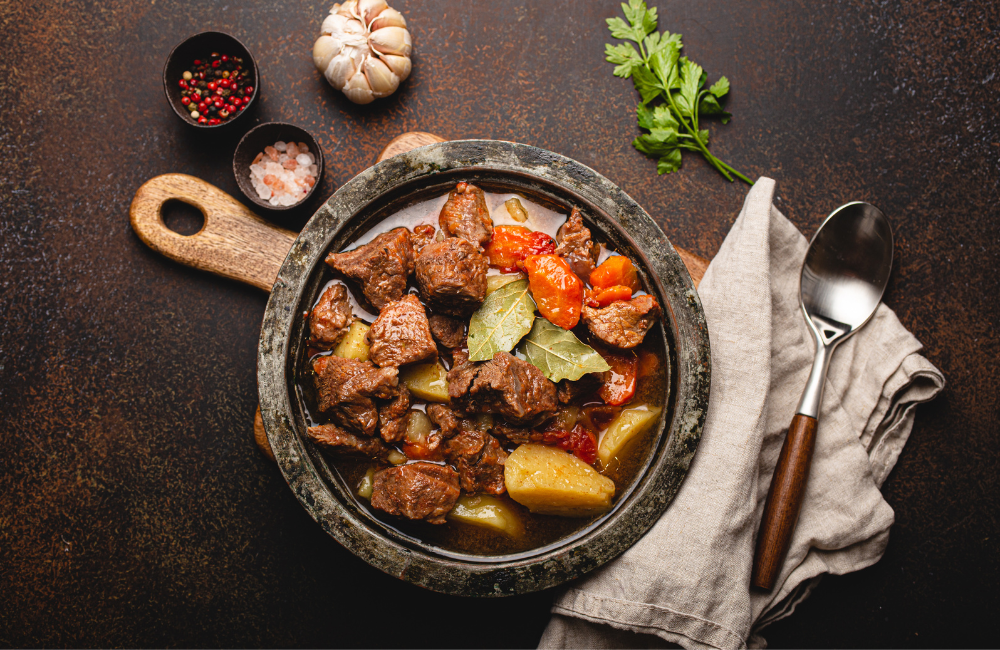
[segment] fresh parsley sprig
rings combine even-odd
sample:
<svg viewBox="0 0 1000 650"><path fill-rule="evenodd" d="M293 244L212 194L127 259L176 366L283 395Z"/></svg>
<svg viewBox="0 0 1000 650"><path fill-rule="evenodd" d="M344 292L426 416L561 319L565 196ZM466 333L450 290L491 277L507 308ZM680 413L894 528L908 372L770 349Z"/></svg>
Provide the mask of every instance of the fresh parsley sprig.
<svg viewBox="0 0 1000 650"><path fill-rule="evenodd" d="M631 0L621 5L628 23L617 16L606 20L613 37L631 42L606 46L606 60L615 64L614 75L624 78L631 77L643 101L637 106L638 125L647 131L633 141L633 146L642 153L658 159L657 170L659 174L674 172L682 166L681 151L686 150L700 152L711 165L730 181L735 177L751 185L751 180L712 154L708 149L709 133L707 129L700 129L700 119L705 116L718 116L725 125L732 116L723 110L719 102L729 91L729 81L723 76L708 88L703 89L708 76L699 65L679 55L683 46L681 34L657 33L657 8L648 9L644 0Z"/></svg>

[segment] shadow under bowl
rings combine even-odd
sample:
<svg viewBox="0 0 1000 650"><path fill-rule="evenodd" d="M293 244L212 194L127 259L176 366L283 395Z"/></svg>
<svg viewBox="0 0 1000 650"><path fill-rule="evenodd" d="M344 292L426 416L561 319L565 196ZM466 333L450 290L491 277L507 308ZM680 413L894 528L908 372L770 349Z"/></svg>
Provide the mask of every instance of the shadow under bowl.
<svg viewBox="0 0 1000 650"><path fill-rule="evenodd" d="M260 76L254 57L240 41L231 35L221 32L208 31L194 35L177 45L168 55L163 74L164 92L171 107L177 115L187 124L200 129L217 129L226 127L238 121L255 106L257 97L260 92ZM181 90L179 83L185 71L192 71L193 63L196 59L210 59L213 52L242 59L242 66L250 71L249 82L253 89L249 103L233 117L216 125L200 124L191 116L189 111L181 101Z"/></svg>
<svg viewBox="0 0 1000 650"><path fill-rule="evenodd" d="M271 122L258 125L245 134L237 146L234 154L233 169L237 183L244 195L256 205L269 210L282 211L299 207L313 195L320 184L324 170L322 152L315 138L307 131L292 124L277 122ZM315 182L308 192L297 202L288 206L276 206L261 198L250 181L250 167L257 155L263 152L266 146L273 146L277 141L305 143L314 156L317 167Z"/></svg>

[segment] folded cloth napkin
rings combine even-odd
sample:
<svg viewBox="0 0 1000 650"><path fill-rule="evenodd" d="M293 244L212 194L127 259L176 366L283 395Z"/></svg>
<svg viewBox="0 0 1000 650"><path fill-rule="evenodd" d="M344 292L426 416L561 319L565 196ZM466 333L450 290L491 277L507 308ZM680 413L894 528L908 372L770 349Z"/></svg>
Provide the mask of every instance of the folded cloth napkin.
<svg viewBox="0 0 1000 650"><path fill-rule="evenodd" d="M840 346L832 358L819 421L814 455L798 523L774 591L765 593L749 587L757 531L774 466L812 364L815 347L799 306L799 272L808 244L804 236L772 205L775 182L762 177L750 190L740 214L698 288L711 334L712 386L704 433L690 470L673 503L651 530L626 553L558 595L539 648L662 647L665 640L689 648L764 647L759 629L792 613L824 573L842 574L874 564L883 554L894 515L878 489L895 463L911 431L916 404L932 399L945 386L942 374L918 353L922 346L883 304L868 324Z"/></svg>

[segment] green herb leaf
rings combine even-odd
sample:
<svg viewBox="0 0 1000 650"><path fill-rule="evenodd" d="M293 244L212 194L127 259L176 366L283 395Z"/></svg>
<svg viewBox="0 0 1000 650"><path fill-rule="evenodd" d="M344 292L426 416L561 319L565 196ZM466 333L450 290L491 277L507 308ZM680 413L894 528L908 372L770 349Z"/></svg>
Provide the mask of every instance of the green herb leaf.
<svg viewBox="0 0 1000 650"><path fill-rule="evenodd" d="M637 42L641 42L641 38L636 41L635 32L633 28L627 24L620 18L614 17L616 18L611 18L606 21L613 37L616 38L626 40L632 40Z"/></svg>
<svg viewBox="0 0 1000 650"><path fill-rule="evenodd" d="M715 98L721 98L728 93L730 86L728 79L724 76L723 76L718 79L716 83L711 86L709 90Z"/></svg>
<svg viewBox="0 0 1000 650"><path fill-rule="evenodd" d="M648 67L646 65L634 67L632 77L635 86L643 99L643 103L647 103L658 96L663 90L658 80Z"/></svg>
<svg viewBox="0 0 1000 650"><path fill-rule="evenodd" d="M673 149L677 147L676 131L670 134L662 139L658 138L655 132L648 135L641 135L633 141L633 146L641 152L652 157L658 157L666 155Z"/></svg>
<svg viewBox="0 0 1000 650"><path fill-rule="evenodd" d="M535 321L531 331L525 339L520 349L528 361L540 369L547 378L554 382L564 379L577 380L590 372L603 372L611 368L606 361L592 348L581 342L571 331L560 328L540 316Z"/></svg>
<svg viewBox="0 0 1000 650"><path fill-rule="evenodd" d="M666 155L660 158L657 163L657 170L658 174L662 174L674 172L680 169L682 162L681 151L679 148L675 148Z"/></svg>
<svg viewBox="0 0 1000 650"><path fill-rule="evenodd" d="M639 127L650 132L641 134L632 142L636 149L645 154L658 159L657 169L660 174L676 171L681 165L681 149L698 152L729 181L736 177L751 185L751 180L714 156L708 149L709 130L700 128L700 118L704 116L718 117L726 125L732 116L722 108L719 100L729 93L730 85L727 77L721 77L705 91L708 74L688 57L679 56L683 46L681 35L656 31L658 18L656 8L648 8L643 0L631 0L621 5L627 22L616 16L606 20L613 37L631 41L639 45L638 50L629 43L605 46L606 60L615 64L614 75L631 79L641 98L636 114Z"/></svg>
<svg viewBox="0 0 1000 650"><path fill-rule="evenodd" d="M503 351L508 352L514 348L524 335L530 331L535 317L535 304L529 291L527 280L520 280L506 284L489 295L470 320L468 337L469 359L473 361L482 361L491 359L496 352Z"/></svg>
<svg viewBox="0 0 1000 650"><path fill-rule="evenodd" d="M702 74L702 68L685 57L680 59L680 91L676 99L676 102L681 112L681 117L693 117L695 113L697 105L697 97Z"/></svg>
<svg viewBox="0 0 1000 650"><path fill-rule="evenodd" d="M618 64L614 71L615 75L623 78L627 78L631 76L634 68L644 65L642 58L630 43L624 43L617 46L606 44L606 60L610 62Z"/></svg>

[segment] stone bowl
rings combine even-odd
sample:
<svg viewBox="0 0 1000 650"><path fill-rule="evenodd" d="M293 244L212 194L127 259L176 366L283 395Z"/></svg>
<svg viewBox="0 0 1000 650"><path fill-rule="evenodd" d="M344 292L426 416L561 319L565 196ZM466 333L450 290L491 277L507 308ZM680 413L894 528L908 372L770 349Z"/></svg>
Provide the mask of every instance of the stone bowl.
<svg viewBox="0 0 1000 650"><path fill-rule="evenodd" d="M705 315L687 269L660 228L634 200L603 176L577 162L546 150L508 142L472 140L431 144L394 157L373 166L343 185L313 216L294 243L279 272L266 308L258 350L258 382L263 423L280 469L302 506L335 540L369 564L400 579L438 592L467 596L488 597L520 594L550 588L588 573L627 550L658 520L676 495L698 447L708 405L710 382L710 347ZM305 435L305 411L296 387L297 371L304 357L307 323L304 317L325 282L323 261L327 251L338 250L386 216L415 201L445 192L461 179L484 187L522 193L538 201L579 208L589 227L636 263L645 285L664 308L664 319L649 335L662 336L668 353L670 390L646 462L638 477L618 498L613 509L567 537L531 551L499 556L471 555L440 548L400 532L371 516L357 501L350 486Z"/></svg>
<svg viewBox="0 0 1000 650"><path fill-rule="evenodd" d="M324 169L323 155L322 151L313 135L304 129L293 124L278 122L270 122L258 125L245 134L236 147L233 160L233 170L238 185L243 194L256 205L264 209L274 211L283 211L300 207L310 199L320 185ZM266 146L273 146L278 141L287 142L291 141L305 143L315 158L317 167L315 183L300 201L288 206L274 206L258 195L250 179L250 166L257 155L262 152Z"/></svg>
<svg viewBox="0 0 1000 650"><path fill-rule="evenodd" d="M193 35L175 46L166 59L163 72L163 87L168 102L175 113L183 122L198 129L223 129L239 121L255 107L260 90L260 74L253 56L244 44L234 37L223 32L208 31ZM250 67L254 90L246 107L231 119L216 125L200 124L190 116L189 112L181 102L181 90L178 86L178 81L195 59L206 58L213 52L237 56L243 59L245 65Z"/></svg>

